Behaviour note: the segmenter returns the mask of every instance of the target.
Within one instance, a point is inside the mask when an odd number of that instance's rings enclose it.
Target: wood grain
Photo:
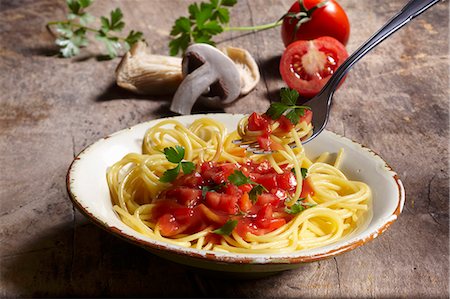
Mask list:
[[[96,44],[74,59],[60,59],[53,56],[57,50],[44,27],[47,21],[65,18],[65,1],[41,0],[4,1],[0,2],[0,166],[0,181],[1,297],[131,296],[170,297],[448,297],[448,269],[449,240],[448,213],[449,191],[448,162],[449,86],[448,3],[441,3],[394,35],[356,65],[335,97],[329,129],[368,146],[381,155],[398,173],[405,185],[407,195],[406,206],[398,221],[382,236],[358,249],[331,259],[303,265],[298,269],[260,280],[231,280],[203,275],[194,270],[163,260],[106,233],[93,225],[74,209],[65,191],[65,175],[72,158],[86,146],[103,136],[140,122],[170,115],[168,108],[170,98],[144,98],[115,87],[113,73],[119,59],[99,62],[94,58],[103,50]],[[277,28],[254,34],[230,32],[219,36],[218,46],[233,45],[248,49],[256,58],[262,72],[262,79],[255,91],[224,110],[242,113],[265,110],[283,85],[277,69],[283,48]],[[189,2],[181,0],[98,1],[89,10],[97,17],[118,6],[124,11],[127,29],[142,30],[154,53],[167,54],[168,33],[174,20],[185,13]],[[372,1],[340,0],[341,5],[347,10],[352,26],[351,38],[347,48],[351,52],[404,5],[405,1]],[[284,13],[292,1],[259,0],[241,1],[232,11],[232,24],[236,26],[271,22]],[[205,108],[196,107],[197,113]]]

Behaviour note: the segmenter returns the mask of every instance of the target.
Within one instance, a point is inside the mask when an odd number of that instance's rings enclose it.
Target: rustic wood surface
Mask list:
[[[328,129],[366,145],[382,156],[398,173],[404,183],[407,196],[405,208],[397,222],[382,236],[355,250],[330,259],[303,265],[298,269],[260,280],[238,281],[205,276],[183,266],[166,261],[110,235],[92,224],[73,207],[66,192],[65,174],[75,154],[99,138],[137,123],[170,115],[168,108],[170,98],[149,98],[133,95],[115,86],[113,72],[119,60],[97,61],[101,46],[91,46],[75,59],[56,58],[54,41],[44,28],[47,21],[65,18],[65,1],[45,0],[0,0],[0,181],[1,297],[32,296],[64,297],[68,296],[253,297],[448,297],[449,250],[448,223],[449,179],[448,175],[449,19],[448,2],[440,3],[386,41],[356,65],[337,94]],[[278,28],[254,34],[228,33],[218,37],[219,45],[234,45],[248,49],[256,58],[262,73],[262,80],[254,91],[228,108],[226,112],[264,111],[283,84],[277,71],[279,58],[283,50]],[[170,27],[177,17],[186,13],[189,2],[180,0],[98,1],[88,10],[98,17],[116,7],[122,7],[128,29],[142,30],[154,53],[167,54]],[[348,13],[352,26],[351,37],[347,47],[350,53],[405,4],[406,0],[387,0],[373,1],[339,0]],[[232,26],[259,24],[274,21],[287,10],[292,0],[241,0],[232,11]]]

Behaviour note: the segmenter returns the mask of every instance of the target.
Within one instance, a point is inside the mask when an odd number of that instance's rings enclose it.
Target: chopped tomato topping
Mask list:
[[[240,198],[238,201],[238,203],[239,207],[242,212],[247,212],[251,209],[252,205],[252,201],[251,203],[249,196],[247,192],[245,192]]]
[[[284,173],[279,174],[273,169],[267,160],[260,163],[249,161],[244,164],[205,162],[198,166],[196,172],[178,177],[176,181],[172,183],[172,188],[162,192],[154,202],[155,206],[152,210],[151,221],[157,224],[162,235],[168,237],[183,233],[188,234],[195,233],[207,227],[220,228],[230,219],[239,220],[235,230],[243,239],[250,233],[256,235],[263,235],[276,229],[288,222],[293,217],[284,211],[284,201],[295,193],[297,182],[295,176],[287,165],[280,165]],[[252,181],[238,186],[230,182],[229,178],[236,170],[240,171]],[[266,189],[256,196],[256,201],[252,202],[249,195],[254,187],[260,184]],[[313,193],[313,189],[309,179],[303,181],[303,189],[302,196]],[[217,241],[216,237],[210,236],[208,240]]]
[[[303,179],[302,190],[300,197],[303,198],[304,198],[308,195],[312,195],[311,196],[314,194],[314,190],[312,186],[312,184],[310,178],[307,177],[304,181]]]
[[[262,135],[257,137],[257,141],[261,149],[268,151],[275,150],[282,150],[283,148],[283,146],[282,145],[278,143],[273,141],[268,135]]]
[[[279,123],[279,130],[281,130],[283,132],[290,132],[291,129],[294,128],[294,124],[287,118],[283,115],[277,120]]]
[[[307,109],[308,110],[304,110],[305,112],[303,116],[301,116],[299,122],[306,122],[307,124],[311,123],[312,119],[313,113],[312,111]]]
[[[270,118],[264,116],[254,112],[249,116],[248,123],[248,130],[253,131],[263,131],[268,132],[270,124]]]

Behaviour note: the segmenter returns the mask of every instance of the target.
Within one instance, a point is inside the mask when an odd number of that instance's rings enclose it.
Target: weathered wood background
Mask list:
[[[398,221],[382,236],[358,249],[331,259],[304,265],[298,269],[260,280],[236,281],[204,276],[184,267],[161,259],[106,233],[92,224],[74,209],[66,193],[65,176],[73,157],[85,146],[114,131],[145,121],[169,115],[169,98],[145,98],[128,93],[115,86],[113,72],[119,60],[96,61],[101,48],[93,46],[76,59],[60,59],[52,56],[55,52],[52,38],[44,28],[47,21],[65,18],[65,1],[45,0],[0,0],[0,181],[1,297],[32,296],[74,296],[289,297],[448,297],[449,250],[448,223],[449,179],[448,175],[449,113],[449,15],[448,2],[439,4],[386,41],[355,66],[337,94],[328,129],[366,145],[381,155],[399,174],[405,185],[407,195],[406,206]],[[261,69],[262,79],[256,90],[225,110],[231,112],[264,111],[283,84],[277,70],[283,48],[278,28],[254,34],[228,33],[217,38],[221,45],[234,45],[248,49],[256,58]],[[122,7],[128,29],[142,30],[154,53],[166,54],[169,30],[176,17],[186,14],[188,2],[180,0],[103,1],[97,0],[89,11],[98,17],[116,7]],[[406,0],[386,0],[374,1],[340,0],[350,18],[352,29],[348,50],[353,51],[405,4]],[[286,11],[293,0],[241,0],[232,11],[232,25],[259,24],[274,21]]]

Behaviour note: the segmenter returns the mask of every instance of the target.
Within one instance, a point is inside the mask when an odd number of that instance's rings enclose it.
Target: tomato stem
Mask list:
[[[271,23],[261,25],[253,26],[234,27],[226,27],[225,26],[224,31],[242,31],[261,30],[265,30],[277,27],[281,25],[283,21],[284,20],[278,20],[278,21]]]

